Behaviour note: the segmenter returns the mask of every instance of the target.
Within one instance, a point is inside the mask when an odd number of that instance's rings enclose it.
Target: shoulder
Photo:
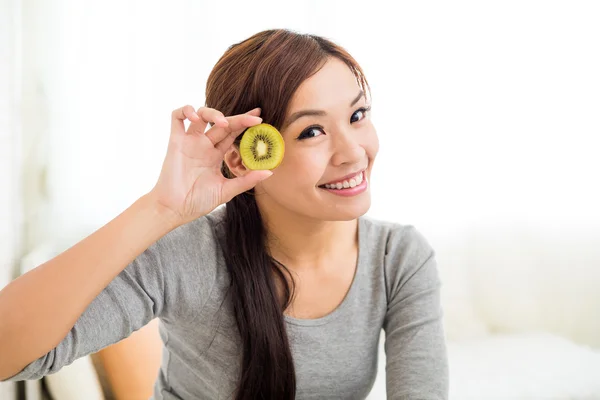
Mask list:
[[[193,308],[197,309],[199,304],[204,304],[208,296],[219,282],[224,279],[224,269],[223,252],[216,231],[224,215],[223,210],[217,209],[209,214],[176,228],[160,239],[146,251],[151,253],[148,257],[154,260],[161,270],[164,278],[165,295],[175,304],[184,307],[186,302]]]
[[[427,257],[434,251],[424,234],[413,225],[383,220],[367,216],[362,216],[362,224],[366,231],[365,237],[370,245],[381,244],[386,256],[420,258]]]
[[[212,246],[217,245],[216,230],[221,224],[225,217],[224,207],[219,207],[208,214],[179,227],[170,232],[157,242],[164,247],[173,247],[178,249],[191,247],[206,246]]]
[[[224,209],[218,208],[210,213],[186,224],[178,227],[164,236],[151,246],[150,250],[155,252],[167,260],[177,261],[180,264],[195,264],[194,261],[203,260],[205,265],[212,261],[216,261],[221,253],[221,245],[218,239],[217,231],[225,216]]]
[[[427,263],[433,264],[433,271],[435,275],[435,251],[426,237],[415,225],[382,220],[364,216],[363,223],[366,233],[365,237],[370,247],[376,249],[380,253],[379,258],[383,263],[383,270],[388,300],[411,278],[421,279],[431,279],[436,277],[416,273]]]

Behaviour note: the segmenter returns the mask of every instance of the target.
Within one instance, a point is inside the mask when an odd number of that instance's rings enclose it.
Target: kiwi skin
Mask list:
[[[285,147],[283,138],[277,129],[271,125],[266,123],[262,123],[251,127],[246,130],[243,135],[239,145],[239,149],[243,164],[247,168],[251,170],[272,170],[280,165],[284,157]],[[255,147],[257,140],[270,141],[268,150],[270,151],[276,147],[276,154],[265,160],[257,160],[255,157]],[[257,138],[258,134],[262,136],[262,139]]]

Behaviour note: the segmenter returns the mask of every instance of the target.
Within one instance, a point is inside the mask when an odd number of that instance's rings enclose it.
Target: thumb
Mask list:
[[[256,171],[252,171],[244,176],[232,179],[228,179],[223,185],[222,192],[223,202],[227,202],[237,195],[251,189],[259,182],[271,176],[273,172],[269,170],[258,170]]]

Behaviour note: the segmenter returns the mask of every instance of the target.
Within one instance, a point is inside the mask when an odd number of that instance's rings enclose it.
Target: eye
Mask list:
[[[299,135],[297,139],[299,140],[316,137],[322,135],[320,134],[325,134],[322,128],[318,126],[312,126],[307,128]]]
[[[366,117],[367,112],[371,109],[370,105],[369,107],[362,107],[355,111],[351,118],[351,123],[357,122]],[[355,119],[355,115],[356,116],[359,115],[358,119]]]

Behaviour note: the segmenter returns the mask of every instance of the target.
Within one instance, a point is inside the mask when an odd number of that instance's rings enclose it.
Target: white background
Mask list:
[[[440,229],[452,234],[472,224],[533,224],[555,229],[568,225],[600,224],[597,138],[600,131],[600,31],[597,8],[593,2],[486,2],[420,3],[391,6],[389,2],[328,1],[233,3],[193,1],[128,1],[84,2],[63,0],[51,2],[24,1],[24,132],[47,159],[48,214],[44,216],[43,235],[69,235],[75,230],[93,228],[105,223],[153,185],[163,159],[171,110],[184,104],[203,105],[205,78],[227,46],[265,28],[284,27],[325,35],[346,47],[361,63],[373,88],[373,116],[382,144],[373,179],[374,204],[370,214],[419,226],[425,231]]]

